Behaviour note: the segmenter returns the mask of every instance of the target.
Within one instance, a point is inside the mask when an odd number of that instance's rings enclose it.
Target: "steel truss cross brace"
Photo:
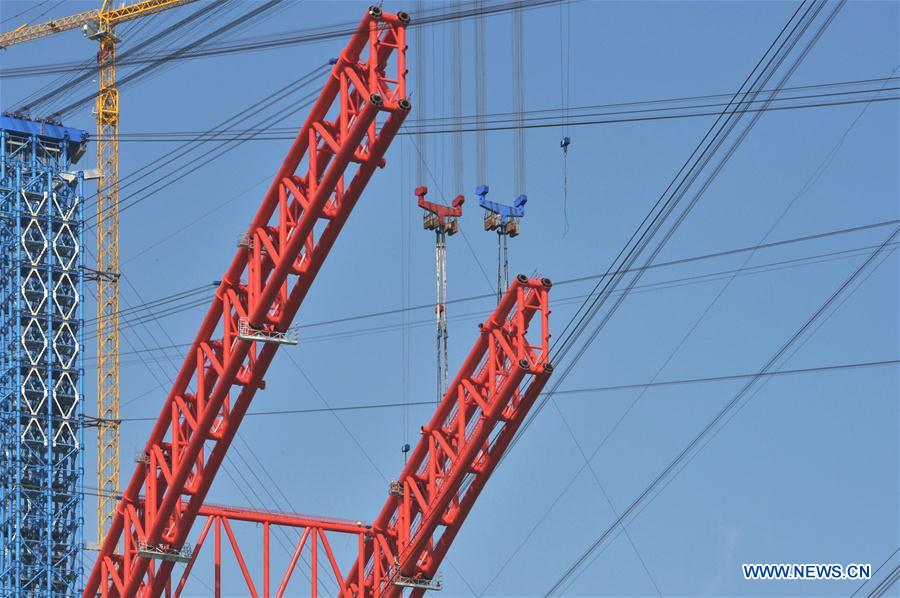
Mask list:
[[[375,169],[384,165],[383,156],[411,107],[406,99],[405,29],[409,18],[403,13],[388,14],[372,6],[339,57],[324,88],[267,193],[246,235],[253,242],[239,246],[168,396],[145,449],[149,462],[137,464],[84,589],[84,596],[155,597],[162,593],[170,576],[173,561],[154,562],[140,546],[174,553],[181,549],[239,425],[280,344],[240,338],[241,320],[257,331],[277,334],[286,332],[334,242]]]
[[[302,572],[311,584],[304,594],[318,596],[320,581],[320,561],[325,561],[332,574],[330,582],[343,590],[343,577],[332,547],[337,536],[355,536],[358,546],[363,547],[366,537],[371,535],[370,527],[362,523],[216,505],[205,504],[200,508],[199,515],[205,517],[191,557],[174,589],[174,596],[181,596],[188,579],[193,575],[199,575],[193,569],[201,551],[209,542],[212,530],[213,558],[213,585],[215,598],[222,597],[223,546],[227,540],[246,586],[246,595],[256,598],[260,596],[268,598],[273,594],[273,581],[279,581],[273,596],[282,598],[299,565],[309,566]],[[273,580],[271,541],[273,529],[279,527],[303,530],[293,547],[286,568]],[[263,546],[253,545],[242,549],[234,528],[241,523],[251,523],[262,527],[260,537]],[[251,573],[244,554],[262,554],[262,575]],[[244,589],[229,588],[226,594],[244,593]]]

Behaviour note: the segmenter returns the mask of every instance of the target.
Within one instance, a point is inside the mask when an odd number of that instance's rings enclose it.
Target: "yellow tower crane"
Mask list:
[[[100,8],[34,25],[24,25],[14,30],[0,35],[0,49],[80,27],[89,39],[98,41],[99,93],[96,97],[98,190],[97,197],[97,302],[98,316],[97,347],[98,369],[97,399],[98,405],[98,541],[102,541],[113,517],[120,480],[119,459],[120,434],[119,429],[119,252],[118,248],[119,206],[118,146],[119,100],[116,78],[116,43],[115,28],[118,24],[196,1],[192,0],[145,0],[113,9],[111,0],[103,0]]]

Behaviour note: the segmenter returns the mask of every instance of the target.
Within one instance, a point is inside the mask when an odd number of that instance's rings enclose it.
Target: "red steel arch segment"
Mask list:
[[[85,587],[83,597],[158,597],[166,587],[174,562],[154,560],[153,554],[180,551],[237,429],[257,389],[264,387],[264,374],[334,242],[375,169],[384,165],[384,154],[410,109],[406,96],[405,30],[409,18],[403,13],[387,14],[372,6],[336,62],[327,83],[292,146],[241,243],[192,344],[121,501]]]
[[[549,360],[549,279],[529,279],[520,275],[512,284],[494,313],[481,326],[477,342],[426,427],[399,480],[391,483],[388,499],[374,524],[336,519],[204,504],[199,515],[206,517],[192,557],[175,588],[174,596],[179,596],[193,570],[195,559],[212,534],[214,550],[213,581],[216,597],[221,596],[221,555],[230,553],[240,568],[248,596],[281,597],[299,567],[310,582],[309,595],[318,596],[321,562],[342,597],[398,596],[405,590],[412,596],[421,596],[427,587],[434,587],[436,571],[484,486],[551,375]],[[271,529],[278,526],[303,529],[287,560],[287,566],[273,572],[270,543]],[[339,534],[357,544],[356,557],[342,570],[331,547]],[[252,543],[241,548],[232,529],[240,522],[260,525],[262,546]],[[262,556],[262,569],[251,571],[242,557],[249,549]],[[308,556],[308,562],[300,563],[301,554]]]
[[[510,286],[491,317],[480,326],[480,334],[474,347],[448,389],[430,422],[422,428],[422,434],[398,480],[392,484],[389,495],[345,581],[345,596],[398,596],[411,587],[411,596],[420,596],[431,586],[438,568],[474,503],[516,432],[553,371],[549,358],[549,279],[532,279],[520,274]],[[529,334],[529,325],[536,317],[539,323]]]

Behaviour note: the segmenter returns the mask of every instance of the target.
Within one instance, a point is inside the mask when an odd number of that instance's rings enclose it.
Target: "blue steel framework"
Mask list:
[[[66,597],[79,595],[83,569],[83,485],[82,370],[83,321],[82,222],[83,175],[71,168],[84,151],[88,135],[80,130],[4,115],[0,121],[0,356],[0,572],[0,595],[7,597]]]

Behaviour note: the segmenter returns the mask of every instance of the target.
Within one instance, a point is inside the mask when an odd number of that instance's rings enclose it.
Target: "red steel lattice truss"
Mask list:
[[[274,525],[303,529],[273,595],[283,597],[304,549],[309,557],[304,575],[312,582],[308,594],[316,597],[319,587],[319,561],[326,558],[341,597],[397,596],[406,591],[412,596],[420,596],[426,588],[433,587],[436,571],[478,496],[553,371],[548,361],[549,279],[516,278],[491,317],[480,326],[480,336],[422,434],[399,479],[391,483],[387,502],[373,524],[203,504],[199,513],[207,517],[192,556],[175,589],[175,596],[181,593],[210,531],[214,530],[214,596],[221,596],[222,546],[227,539],[251,597],[272,596],[270,536]],[[262,524],[262,548],[253,545],[253,553],[262,555],[262,582],[250,572],[232,526],[236,521]],[[345,534],[356,536],[356,559],[342,572],[328,535]],[[536,316],[540,323],[529,335],[529,325]]]
[[[406,96],[405,30],[408,18],[404,13],[388,14],[372,6],[339,57],[324,88],[269,189],[220,286],[168,396],[138,464],[118,506],[116,514],[85,587],[84,596],[156,597],[165,589],[174,562],[156,560],[151,555],[181,550],[222,460],[257,389],[264,386],[264,374],[331,247],[375,169],[384,165],[384,154],[410,109]]]
[[[269,537],[273,525],[304,529],[274,595],[284,594],[304,548],[311,553],[311,595],[317,595],[319,547],[323,550],[342,596],[419,596],[432,584],[435,573],[473,504],[551,374],[549,359],[549,280],[517,277],[481,330],[477,342],[426,426],[399,479],[391,484],[388,499],[373,525],[204,504],[206,494],[257,389],[264,388],[264,375],[301,304],[347,218],[410,109],[406,98],[405,13],[387,14],[374,7],[369,10],[339,59],[241,243],[178,375],[118,509],[86,585],[83,597],[155,597],[172,593],[171,573],[176,559],[196,519],[205,516],[196,547],[173,593],[180,594],[209,532],[213,530],[218,596],[224,530],[252,597],[259,594],[232,529],[232,522],[249,522],[263,525],[263,596],[271,596]],[[356,535],[358,555],[344,572],[339,567],[327,535],[335,533]],[[541,324],[529,334],[529,324],[537,316]]]
[[[272,596],[271,540],[274,527],[293,528],[302,530],[285,567],[274,595],[279,598],[284,596],[304,552],[309,554],[308,569],[304,574],[310,582],[309,590],[303,595],[318,596],[320,573],[319,561],[326,559],[333,575],[330,582],[340,587],[343,580],[332,546],[336,534],[355,536],[360,546],[371,533],[371,528],[360,523],[217,505],[204,505],[200,508],[200,515],[206,517],[191,556],[175,588],[174,595],[180,596],[188,580],[194,572],[194,565],[212,530],[213,558],[213,589],[215,598],[221,598],[223,558],[223,546],[227,539],[231,554],[237,563],[246,587],[246,595],[255,598]],[[255,544],[251,546],[252,554],[262,554],[262,571],[255,576],[251,572],[244,557],[247,546],[243,550],[233,529],[239,521],[262,526],[262,548]],[[229,594],[243,593],[243,589],[230,588]],[[262,595],[257,585],[261,580]]]
[[[368,539],[342,586],[345,595],[398,596],[404,587],[431,580],[478,496],[552,372],[549,356],[549,279],[530,279],[520,274],[508,289],[493,314],[481,327],[481,334],[428,424],[422,428],[422,435],[372,528],[372,537]],[[539,315],[540,325],[533,341],[527,336],[529,322]],[[421,596],[427,583],[421,583],[410,595]]]

